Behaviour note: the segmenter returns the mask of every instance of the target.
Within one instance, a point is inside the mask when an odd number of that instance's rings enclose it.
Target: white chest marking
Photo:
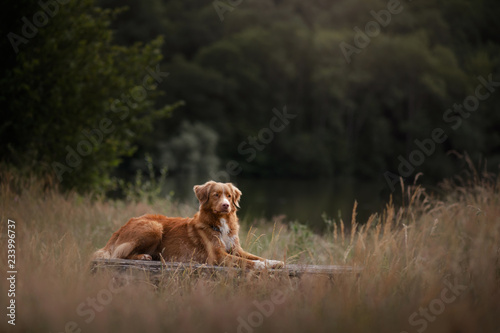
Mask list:
[[[226,219],[222,218],[220,220],[220,233],[219,239],[224,247],[225,247],[226,251],[230,251],[232,248],[234,244],[234,236],[230,236],[229,234],[230,230],[228,225]]]

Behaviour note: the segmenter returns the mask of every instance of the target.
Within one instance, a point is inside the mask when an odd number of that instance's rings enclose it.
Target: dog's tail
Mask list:
[[[106,248],[102,248],[93,253],[91,260],[104,259],[110,259],[111,257],[111,253]]]
[[[127,242],[119,245],[110,250],[107,246],[95,252],[92,257],[92,260],[101,259],[124,259],[128,258],[135,248],[135,244],[131,242]]]
[[[119,232],[115,232],[112,236],[104,248],[97,250],[92,256],[92,260],[101,259],[120,259],[127,258],[131,254],[136,245],[131,242],[122,243],[116,246],[119,236]]]

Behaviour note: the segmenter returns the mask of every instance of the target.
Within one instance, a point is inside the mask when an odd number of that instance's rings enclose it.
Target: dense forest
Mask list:
[[[500,19],[500,2],[493,0],[406,1],[340,0],[284,1],[280,0],[244,1],[172,0],[132,1],[103,0],[61,4],[47,8],[30,1],[10,1],[9,11],[2,14],[2,52],[0,154],[5,163],[64,176],[64,185],[83,189],[105,187],[110,175],[130,176],[144,166],[144,156],[149,153],[157,170],[166,166],[171,174],[196,174],[212,178],[223,169],[247,177],[286,177],[307,178],[350,177],[384,182],[391,187],[400,175],[410,180],[420,171],[428,182],[456,173],[461,166],[453,152],[466,152],[475,160],[486,159],[490,170],[497,171],[500,163]],[[68,164],[68,146],[77,148],[84,138],[99,143],[87,148],[93,152],[78,163],[78,155]],[[31,38],[21,34],[34,32],[22,25],[41,19],[33,15],[44,9],[49,20]],[[102,125],[110,134],[101,136],[91,130]]]

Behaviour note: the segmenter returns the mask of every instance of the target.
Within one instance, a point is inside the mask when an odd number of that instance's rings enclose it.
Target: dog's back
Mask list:
[[[146,215],[139,217],[130,219],[129,221],[111,236],[105,247],[95,252],[92,259],[115,259],[119,258],[126,259],[147,259],[140,255],[152,255],[148,252],[154,253],[159,245],[163,236],[163,226],[161,222],[161,215]]]

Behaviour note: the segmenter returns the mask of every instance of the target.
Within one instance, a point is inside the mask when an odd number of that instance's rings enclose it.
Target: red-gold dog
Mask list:
[[[261,269],[267,267],[272,268],[284,266],[284,262],[264,259],[247,252],[241,248],[238,235],[239,225],[236,213],[242,192],[230,183],[217,183],[212,180],[202,185],[194,186],[194,191],[200,203],[199,211],[191,218],[168,217],[161,215],[145,215],[131,219],[116,232],[112,236],[105,247],[94,253],[94,259],[121,258],[125,259],[158,260],[162,257],[167,261],[188,262],[192,261],[218,265],[236,265],[243,267]]]

